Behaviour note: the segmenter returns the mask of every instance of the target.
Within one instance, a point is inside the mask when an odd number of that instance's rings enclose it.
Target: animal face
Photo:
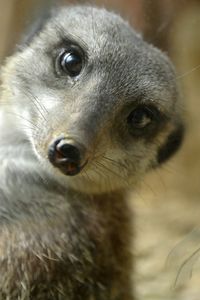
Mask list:
[[[174,71],[169,59],[160,51],[147,43],[124,21],[118,16],[101,9],[77,6],[60,9],[52,14],[41,29],[29,41],[8,63],[9,69],[3,78],[8,81],[10,98],[17,115],[21,115],[19,121],[38,158],[50,172],[72,187],[85,192],[96,193],[126,188],[137,183],[146,172],[168,159],[178,148],[181,142],[183,134],[183,128],[180,115],[180,106]]]

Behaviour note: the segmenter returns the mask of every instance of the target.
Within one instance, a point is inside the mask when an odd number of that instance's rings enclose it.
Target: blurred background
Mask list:
[[[176,67],[177,73],[177,78],[182,94],[184,115],[187,126],[186,138],[183,146],[179,153],[166,165],[160,170],[155,171],[146,178],[141,186],[131,194],[131,203],[135,216],[135,232],[136,238],[134,244],[133,251],[136,258],[136,270],[135,279],[137,296],[137,300],[200,300],[200,264],[199,260],[200,254],[200,0],[109,0],[105,1],[99,0],[86,2],[98,6],[103,6],[121,14],[143,35],[146,40],[160,48],[169,55]],[[58,1],[44,0],[12,0],[6,1],[0,0],[0,61],[3,62],[6,56],[12,54],[14,48],[21,38],[22,34],[36,17],[43,14],[53,3],[57,5]],[[61,1],[65,3],[83,3],[87,1]]]

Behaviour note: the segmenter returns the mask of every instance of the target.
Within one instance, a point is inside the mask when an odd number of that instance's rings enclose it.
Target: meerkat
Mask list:
[[[131,300],[135,299],[132,278],[132,215],[128,206],[126,193],[140,182],[147,171],[154,169],[174,154],[181,144],[184,130],[181,113],[179,96],[174,69],[168,57],[159,50],[148,44],[119,16],[104,9],[86,6],[71,6],[54,9],[50,16],[12,56],[7,59],[2,69],[2,78],[0,104],[0,293],[0,300]]]

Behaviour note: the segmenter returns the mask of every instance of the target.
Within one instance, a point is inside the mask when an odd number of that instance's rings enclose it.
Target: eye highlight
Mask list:
[[[74,77],[78,76],[81,72],[83,68],[84,63],[84,59],[83,55],[80,50],[72,47],[70,48],[65,50],[59,55],[57,63],[57,67],[58,67],[60,71],[70,76],[70,77]]]
[[[157,127],[157,125],[160,119],[160,113],[157,108],[152,105],[150,106],[143,105],[139,105],[131,112],[127,119],[127,123],[128,123],[131,134],[138,136],[144,134],[150,130],[152,130]]]

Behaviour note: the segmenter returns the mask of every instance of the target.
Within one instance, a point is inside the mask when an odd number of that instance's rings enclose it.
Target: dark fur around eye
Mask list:
[[[155,106],[151,105],[138,105],[129,115],[127,119],[127,121],[129,129],[130,134],[134,137],[143,137],[147,139],[149,139],[154,136],[159,130],[166,119],[166,118]]]
[[[161,164],[168,160],[173,154],[175,154],[181,145],[184,137],[185,129],[183,125],[181,124],[169,135],[166,142],[158,151],[157,160],[158,164]]]

